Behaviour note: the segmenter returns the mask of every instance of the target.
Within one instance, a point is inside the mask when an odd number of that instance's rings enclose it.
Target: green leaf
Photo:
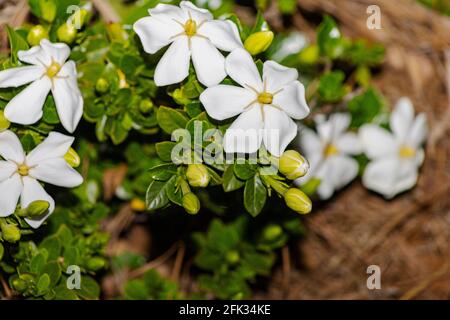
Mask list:
[[[4,248],[2,244],[0,242],[0,261],[1,261],[4,255]]]
[[[61,248],[62,248],[60,240],[55,236],[51,236],[44,239],[39,246],[39,248],[43,248],[47,250],[48,254],[48,260],[55,260],[60,256],[61,252]]]
[[[175,174],[177,173],[177,168],[174,164],[170,163],[168,164],[163,164],[152,167],[149,171],[150,176],[153,180],[166,181],[170,178]]]
[[[49,124],[56,124],[60,123],[59,118],[54,101],[53,96],[49,95],[46,100],[43,109],[43,118],[42,116],[43,121],[44,121]]]
[[[165,206],[169,203],[169,199],[167,193],[168,188],[174,188],[177,176],[173,176],[173,177],[166,181],[153,180],[150,184],[147,190],[146,197],[146,205],[149,210],[153,210],[161,208]]]
[[[222,178],[223,180],[223,188],[225,192],[230,192],[238,189],[244,186],[245,182],[236,177],[235,173],[234,172],[234,164],[230,164],[225,170]]]
[[[54,288],[55,294],[55,299],[58,300],[78,300],[78,297],[76,293],[76,290],[71,290],[67,288],[66,281],[62,281],[58,286]]]
[[[155,144],[157,154],[162,160],[167,162],[171,162],[171,153],[173,148],[176,144],[175,142],[167,141],[163,141],[165,142],[160,142]]]
[[[20,34],[10,27],[6,25],[6,28],[10,45],[11,53],[11,58],[13,62],[13,63],[17,63],[18,59],[17,56],[17,52],[20,50],[27,50],[29,47],[27,42],[25,38],[23,38]]]
[[[346,94],[346,90],[343,83],[344,83],[345,75],[341,70],[329,72],[323,75],[320,79],[318,90],[319,95],[324,102],[336,102],[342,99],[342,97]]]
[[[332,59],[339,57],[343,52],[345,48],[344,41],[335,21],[329,16],[325,16],[324,19],[318,28],[317,35],[317,41],[319,48],[320,53]]]
[[[30,271],[37,274],[41,272],[47,261],[45,256],[43,253],[39,253],[31,259],[30,264]]]
[[[55,286],[58,282],[61,277],[61,273],[62,271],[60,265],[55,261],[46,264],[42,269],[41,274],[45,274],[44,273],[48,274],[50,278],[50,282],[51,286]]]
[[[159,125],[165,132],[170,134],[175,130],[181,128],[185,128],[186,125],[189,119],[182,113],[178,110],[167,107],[161,106],[157,112],[157,120]]]
[[[50,284],[50,278],[48,274],[44,273],[39,278],[37,284],[38,294],[41,295],[45,293],[48,289]]]
[[[355,128],[359,127],[365,123],[371,122],[376,116],[380,114],[383,108],[383,102],[381,97],[373,88],[369,88],[368,90],[361,94],[355,97],[348,102],[348,109],[351,113],[352,117],[351,127]]]
[[[236,163],[234,166],[234,172],[236,176],[240,179],[245,180],[247,180],[251,178],[256,174],[257,166],[258,165],[251,164],[246,161],[244,164]]]
[[[91,277],[87,276],[83,276],[81,279],[80,288],[77,292],[78,296],[84,299],[91,300],[98,299],[100,294],[100,288],[96,281]]]
[[[247,211],[254,217],[258,215],[264,207],[266,200],[267,196],[267,192],[266,188],[258,175],[254,175],[254,177],[246,181],[244,192],[244,205]]]

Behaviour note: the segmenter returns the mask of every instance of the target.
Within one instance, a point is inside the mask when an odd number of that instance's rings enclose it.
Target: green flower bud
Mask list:
[[[289,180],[294,180],[305,175],[309,169],[309,163],[301,154],[294,150],[287,150],[281,155],[279,162],[279,166],[280,172],[286,176]]]
[[[0,262],[2,260],[4,253],[4,248],[2,244],[0,242]]]
[[[313,44],[306,47],[299,53],[298,57],[300,62],[304,64],[313,64],[317,62],[319,58],[319,49],[317,45]]]
[[[24,280],[17,277],[17,278],[13,279],[11,284],[12,284],[13,289],[19,292],[22,292],[26,290],[27,288],[27,282]]]
[[[97,271],[104,268],[106,265],[106,261],[104,258],[98,257],[91,257],[87,262],[87,268],[94,271]]]
[[[208,172],[206,167],[202,164],[189,164],[186,172],[186,176],[188,181],[191,186],[196,187],[205,187],[209,184],[210,178],[210,176]]]
[[[307,195],[300,190],[296,188],[291,188],[284,194],[284,198],[287,205],[290,208],[298,213],[302,214],[306,214],[310,212],[312,208],[312,204],[310,199],[309,199]]]
[[[273,40],[274,36],[273,32],[269,31],[262,31],[251,34],[245,41],[244,44],[245,49],[252,55],[256,55],[263,52],[268,49],[268,48],[271,44]]]
[[[198,198],[194,193],[190,192],[186,194],[185,194],[182,199],[182,204],[184,208],[188,213],[193,215],[197,214],[200,209],[200,202]]]
[[[120,23],[111,23],[107,25],[107,31],[109,36],[111,40],[124,41],[128,38],[128,34],[125,31]]]
[[[25,211],[27,217],[35,217],[40,216],[48,212],[48,211],[50,204],[48,201],[42,200],[38,200],[31,202],[28,206]]]
[[[52,22],[55,19],[57,11],[57,1],[43,0],[39,0],[39,4],[41,15],[44,20],[48,22]]]
[[[12,224],[8,224],[5,222],[1,224],[2,238],[6,241],[12,243],[14,243],[20,240],[21,236],[20,230],[16,225]]]
[[[69,149],[65,155],[64,154],[64,159],[71,167],[75,168],[79,166],[81,161],[79,156],[76,151],[72,148],[69,148]]]
[[[230,263],[230,264],[234,264],[238,263],[240,259],[240,255],[238,251],[236,250],[229,250],[231,251],[226,252],[226,261]]]
[[[146,114],[144,113],[149,113],[154,107],[153,102],[149,99],[145,99],[140,101],[139,108],[140,112]]]
[[[108,91],[110,83],[104,78],[102,77],[98,79],[96,83],[96,88],[95,86],[96,91],[100,93],[104,93]]]
[[[2,110],[0,110],[0,132],[1,132],[8,129],[9,128],[11,123],[10,122],[4,115],[4,111]]]
[[[33,27],[32,27],[29,32],[27,36],[27,42],[32,46],[34,46],[39,45],[41,40],[44,39],[48,39],[49,36],[47,30],[41,25],[37,25]]]
[[[271,225],[266,226],[264,230],[263,231],[263,236],[264,240],[269,241],[273,241],[277,239],[283,233],[283,229],[278,225],[274,224],[269,224]]]
[[[57,34],[58,40],[59,40],[68,44],[71,44],[75,39],[77,35],[77,29],[72,24],[64,23],[64,24],[60,26],[57,30]]]

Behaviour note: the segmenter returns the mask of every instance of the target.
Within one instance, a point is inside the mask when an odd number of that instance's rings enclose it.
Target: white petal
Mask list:
[[[189,13],[189,16],[193,18],[197,23],[201,23],[203,21],[211,20],[213,17],[211,13],[208,10],[196,7],[192,2],[188,1],[181,1],[180,6],[186,13]]]
[[[382,128],[372,124],[366,124],[361,127],[359,131],[359,135],[363,149],[366,154],[370,159],[374,159],[379,158],[390,155],[394,155],[398,150],[398,143],[392,134],[386,130]]]
[[[171,45],[160,60],[156,68],[154,78],[156,86],[165,86],[183,81],[189,75],[190,55],[190,51],[188,45],[188,38],[184,36],[177,38]]]
[[[273,99],[273,104],[279,107],[287,113],[291,117],[295,119],[303,119],[308,115],[310,111],[305,99],[305,90],[303,85],[298,81],[294,81],[282,87],[280,92],[276,93]]]
[[[38,79],[43,75],[45,71],[44,67],[40,66],[23,66],[25,67],[20,67],[8,69],[0,72],[0,88],[17,87],[29,83]]]
[[[15,211],[18,201],[20,195],[22,191],[22,185],[20,176],[16,173],[9,178],[0,182],[0,217],[5,217],[11,215]]]
[[[10,161],[6,161],[0,160],[0,182],[11,177],[17,170],[18,168],[16,164]]]
[[[244,87],[251,87],[259,92],[262,92],[262,83],[261,78],[253,59],[249,53],[245,50],[241,48],[237,48],[230,53],[227,57],[225,63],[225,68],[228,75],[235,81]]]
[[[61,65],[63,65],[68,58],[70,54],[70,48],[67,44],[63,43],[52,43],[46,39],[42,39],[44,40],[41,40],[40,45],[46,54],[52,58],[53,60]]]
[[[332,176],[332,172],[333,168],[329,158],[325,158],[319,166],[316,173],[313,177],[320,179],[320,183],[317,189],[317,193],[320,199],[325,200],[329,199],[333,195],[335,188]]]
[[[216,85],[222,81],[226,77],[225,68],[225,59],[217,48],[208,40],[198,37],[192,37],[191,41],[192,59],[199,82],[208,87],[211,86]]]
[[[330,157],[329,161],[331,166],[331,177],[335,190],[339,189],[343,187],[349,183],[357,176],[359,167],[357,161],[350,157],[343,155],[336,155]]]
[[[28,176],[24,176],[26,177],[22,177],[23,183],[23,191],[20,199],[21,207],[26,208],[31,203],[37,200],[43,200],[49,202],[50,206],[49,205],[48,213],[42,216],[31,219],[32,218],[25,218],[26,222],[33,228],[38,228],[48,217],[54,210],[55,206],[55,203],[52,197],[49,195],[47,193],[38,181]]]
[[[139,37],[145,52],[152,54],[156,52],[162,48],[166,46],[174,40],[172,37],[184,31],[182,27],[173,20],[163,19],[158,18],[153,16],[151,17],[145,17],[140,19],[134,24],[133,28],[136,33]]]
[[[409,98],[404,97],[399,99],[390,117],[390,127],[392,131],[395,135],[398,140],[403,143],[413,122],[414,118],[414,111],[412,103]]]
[[[277,157],[281,156],[285,149],[291,141],[295,138],[297,134],[298,128],[296,124],[286,113],[275,108],[270,106],[264,106],[264,136],[263,140],[266,148],[271,154]]]
[[[74,138],[57,132],[50,132],[47,138],[38,145],[27,155],[26,160],[27,165],[32,166],[38,165],[43,161],[50,159],[57,158],[63,158],[68,151],[74,140]]]
[[[41,118],[43,113],[42,109],[51,87],[51,83],[48,77],[43,77],[42,79],[34,81],[11,100],[9,102],[5,108],[4,113],[5,117],[12,122],[27,125],[33,124]]]
[[[65,129],[71,133],[75,130],[83,114],[83,99],[77,83],[75,64],[73,61],[68,61],[63,67],[60,72],[60,77],[53,80],[54,86],[53,84],[52,92],[59,118]]]
[[[167,21],[173,21],[173,19],[177,20],[178,22],[183,23],[189,18],[187,13],[184,10],[177,6],[159,3],[156,7],[149,10],[149,14],[152,16],[156,17],[159,19],[163,19]]]
[[[420,113],[415,119],[407,135],[405,143],[409,146],[415,148],[419,148],[425,141],[427,136],[428,130],[426,116],[424,113]]]
[[[263,79],[265,82],[267,92],[274,92],[293,81],[297,80],[298,76],[298,71],[293,68],[289,68],[285,67],[274,61],[266,61],[263,66]],[[303,96],[304,94],[304,87],[303,89]]]
[[[301,149],[304,153],[307,158],[309,158],[317,154],[323,155],[323,146],[321,141],[318,135],[312,130],[304,126],[299,129],[298,135],[298,139]]]
[[[339,151],[344,153],[347,154],[356,155],[362,153],[362,147],[360,141],[358,137],[355,133],[351,132],[348,132],[343,134],[336,139],[335,140],[335,145]]]
[[[7,130],[0,133],[0,155],[3,159],[12,161],[19,164],[23,163],[25,159],[25,154],[23,148],[19,139],[12,131]]]
[[[42,67],[49,66],[52,62],[51,58],[53,58],[45,52],[42,47],[38,45],[33,47],[28,50],[20,50],[17,54],[19,59],[23,62],[38,66],[44,66]]]
[[[329,116],[328,121],[324,121],[323,117],[316,116],[315,121],[316,119],[316,125],[319,135],[324,142],[334,142],[335,138],[339,137],[342,134],[347,130],[351,122],[351,118],[350,114],[346,113],[335,113]]]
[[[255,106],[239,115],[239,116],[226,131],[224,139],[224,149],[226,153],[253,153],[257,151],[261,145],[263,124],[261,112],[259,106]]]
[[[52,184],[57,186],[70,188],[78,186],[83,182],[83,178],[78,172],[68,165],[66,161],[62,158],[55,158],[51,159],[48,159],[39,163],[38,165],[34,167],[29,170],[29,175],[37,180]]]
[[[215,46],[221,50],[230,52],[235,49],[243,46],[237,27],[232,21],[228,20],[210,20],[201,25],[197,32],[201,35],[207,37]]]
[[[235,116],[240,113],[243,112],[245,107],[249,106],[251,102],[255,101],[256,95],[252,91],[239,87],[227,85],[218,85],[205,89],[200,96],[200,100],[209,116],[217,120],[223,120]]]
[[[310,167],[308,171],[304,176],[294,180],[295,185],[300,186],[304,184],[310,180],[312,178],[316,177],[317,170],[319,169],[319,165],[322,164],[325,159],[323,158],[323,154],[321,153],[317,153],[307,157],[308,162]]]

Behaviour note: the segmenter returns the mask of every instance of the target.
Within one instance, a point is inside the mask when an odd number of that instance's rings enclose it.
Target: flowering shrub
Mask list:
[[[147,215],[149,225],[158,225],[160,219],[175,220],[187,225],[181,240],[188,242],[197,273],[198,290],[192,296],[226,298],[248,298],[256,278],[269,275],[276,260],[278,250],[304,231],[297,214],[308,214],[313,208],[310,198],[324,201],[361,174],[364,186],[389,198],[414,186],[423,157],[422,145],[426,136],[426,120],[422,114],[415,118],[411,102],[402,98],[389,119],[386,101],[370,85],[371,69],[382,61],[383,47],[343,38],[332,18],[326,17],[317,29],[317,44],[291,45],[305,39],[298,33],[274,35],[260,14],[253,26],[244,26],[235,15],[220,7],[211,12],[186,1],[161,4],[151,0],[138,7],[127,25],[103,23],[87,5],[70,16],[65,9],[69,5],[80,5],[80,1],[29,1],[29,5],[39,24],[8,30],[11,52],[2,62],[0,81],[0,275],[4,282],[4,295],[48,299],[93,299],[101,297],[98,281],[111,270],[137,271],[145,264],[146,256],[113,255],[106,249],[110,234],[100,224],[128,203],[135,215]],[[150,270],[123,284],[123,297],[130,299],[174,299],[188,296],[177,284]],[[105,183],[106,171],[122,166],[126,170],[111,187]],[[280,8],[289,14],[291,1],[280,1]]]

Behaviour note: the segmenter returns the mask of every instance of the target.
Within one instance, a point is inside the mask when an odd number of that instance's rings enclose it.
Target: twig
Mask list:
[[[437,280],[446,274],[449,268],[449,262],[445,262],[443,266],[426,278],[421,281],[418,285],[407,291],[404,295],[400,297],[400,300],[411,300],[423,291],[430,285],[435,281]]]
[[[12,291],[9,287],[7,283],[3,277],[4,276],[0,275],[0,281],[2,285],[4,293],[5,293],[5,297],[8,299],[10,299],[13,295]]]
[[[185,254],[185,247],[184,243],[180,243],[175,260],[174,265],[172,270],[171,279],[175,281],[178,281],[182,267]]]
[[[290,254],[289,248],[287,245],[282,248],[282,256],[283,276],[283,296],[286,298],[289,292],[291,267]]]

